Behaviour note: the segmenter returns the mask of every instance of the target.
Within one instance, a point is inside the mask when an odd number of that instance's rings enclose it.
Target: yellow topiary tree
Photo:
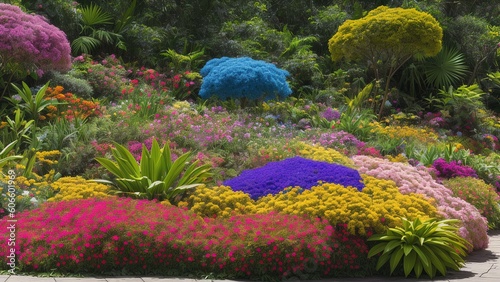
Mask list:
[[[436,55],[442,47],[442,29],[436,19],[428,13],[417,11],[416,9],[392,8],[381,6],[368,13],[365,17],[354,20],[347,20],[339,27],[338,31],[328,42],[329,49],[333,61],[338,61],[342,59],[357,61],[365,61],[374,72],[377,81],[385,77],[385,85],[383,98],[380,106],[379,117],[381,116],[384,105],[388,97],[391,78],[401,66],[415,55],[427,57]]]

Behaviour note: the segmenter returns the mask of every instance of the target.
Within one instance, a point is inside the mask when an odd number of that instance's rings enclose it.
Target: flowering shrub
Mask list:
[[[359,173],[355,170],[344,166],[305,159],[301,157],[295,157],[276,162],[271,162],[262,167],[250,170],[245,170],[237,177],[224,181],[224,185],[229,186],[236,191],[242,191],[249,194],[253,199],[257,199],[268,194],[275,194],[287,187],[291,187],[298,186],[304,189],[309,189],[314,186],[319,182],[334,183],[355,187],[355,189],[361,190],[364,186],[361,180]]]
[[[495,189],[492,185],[486,184],[483,180],[471,177],[457,177],[449,179],[443,181],[443,185],[453,191],[453,195],[462,199],[475,206],[488,221],[489,227],[495,229],[500,227],[500,196],[496,193]]]
[[[326,133],[321,133],[317,135],[310,136],[308,139],[311,143],[318,144],[324,147],[331,148],[339,151],[344,154],[351,155],[355,155],[359,151],[364,149],[366,145],[365,142],[360,141],[353,135],[347,132],[343,131],[338,131],[334,132]]]
[[[376,121],[371,123],[372,128],[371,132],[375,134],[380,135],[386,136],[392,139],[396,138],[404,140],[408,142],[418,142],[426,144],[430,143],[432,144],[437,142],[438,136],[432,129],[426,128],[420,128],[409,126],[384,126]]]
[[[27,14],[22,11],[19,7],[12,5],[0,3],[0,57],[2,61],[0,64],[0,74],[4,74],[4,66],[10,65],[11,69],[15,65],[19,70],[28,72],[35,71],[39,77],[46,71],[51,70],[68,71],[71,67],[70,46],[65,34],[61,30],[47,22],[42,16]]]
[[[187,207],[192,211],[201,216],[206,217],[222,217],[226,218],[236,214],[252,214],[254,210],[254,202],[249,195],[241,191],[233,191],[229,186],[224,186],[208,187],[204,185],[196,187],[185,201],[179,203],[179,206]]]
[[[102,113],[100,103],[97,101],[92,101],[86,100],[76,97],[71,93],[68,92],[64,93],[64,88],[61,86],[57,86],[53,88],[49,86],[47,89],[45,99],[48,100],[55,98],[61,104],[57,105],[52,105],[47,107],[48,113],[45,115],[50,119],[55,119],[63,117],[70,121],[76,118],[81,119],[85,119],[91,117],[98,117],[102,116]]]
[[[126,77],[129,73],[120,62],[115,55],[110,55],[100,61],[95,61],[88,55],[76,57],[73,61],[74,65],[73,68],[80,71],[75,72],[75,76],[86,79],[90,84],[94,90],[93,93],[94,97],[106,97],[112,100],[121,95],[122,89],[129,81]]]
[[[21,212],[25,210],[37,208],[40,204],[44,202],[49,198],[53,196],[53,191],[49,184],[53,182],[55,172],[53,169],[44,175],[39,175],[33,172],[29,177],[23,176],[24,166],[18,165],[14,170],[16,173],[16,177],[14,181],[16,199],[15,204],[16,204],[15,208],[16,212]],[[8,174],[0,173],[0,191],[2,196],[0,198],[0,207],[7,207],[9,202],[8,182]],[[2,213],[0,208],[0,215]]]
[[[16,231],[16,257],[20,271],[45,271],[54,270],[77,273],[88,272],[98,273],[121,270],[125,267],[132,273],[156,272],[167,273],[174,271],[183,272],[193,269],[206,272],[231,273],[238,277],[247,277],[254,275],[282,276],[287,273],[306,270],[306,260],[318,266],[315,272],[324,275],[331,275],[335,265],[340,268],[349,268],[342,264],[343,259],[332,259],[332,250],[350,239],[340,232],[334,235],[334,229],[323,220],[310,220],[303,217],[273,213],[248,216],[237,216],[226,219],[204,220],[189,211],[148,201],[114,197],[106,199],[89,199],[47,203],[35,211],[17,214],[18,225],[24,227]],[[346,243],[348,250],[356,247],[367,253],[367,247],[359,241]],[[6,268],[9,250],[5,248],[0,253],[3,262],[1,268]],[[8,223],[2,220],[0,227],[6,229]],[[2,240],[6,240],[8,232],[2,232]],[[330,247],[332,237],[334,245]]]
[[[55,192],[58,192],[54,196],[48,199],[48,201],[65,201],[77,199],[98,198],[109,197],[109,187],[105,185],[90,181],[87,180],[79,176],[73,177],[61,177],[50,185]]]
[[[437,172],[437,176],[442,178],[465,177],[477,177],[476,171],[472,168],[468,166],[462,165],[457,161],[452,161],[448,162],[440,157],[439,159],[435,160],[432,166]]]
[[[352,235],[370,236],[372,232],[383,232],[387,226],[392,227],[401,225],[400,217],[415,218],[427,218],[436,216],[437,212],[436,208],[419,194],[402,195],[392,181],[382,180],[371,177],[365,175],[365,187],[360,193],[354,188],[328,183],[312,187],[310,190],[303,190],[297,187],[285,190],[276,195],[270,195],[263,197],[256,202],[255,209],[256,213],[265,213],[273,210],[289,214],[301,214],[326,218],[333,225],[342,223],[347,225],[347,229]]]
[[[416,167],[401,163],[395,163],[387,160],[365,156],[354,156],[353,160],[358,167],[358,171],[363,174],[367,174],[379,178],[393,180],[399,188],[400,192],[404,194],[415,193],[422,194],[435,202],[438,208],[439,214],[445,218],[461,220],[463,225],[459,230],[460,236],[468,241],[474,247],[468,250],[475,249],[482,249],[486,248],[488,244],[487,227],[487,221],[474,206],[459,198],[453,196],[453,192],[449,189],[435,181],[426,167],[422,166]]]
[[[222,57],[224,58],[213,59],[207,62],[200,72],[203,77],[203,80],[199,94],[202,98],[208,98],[212,96],[216,96],[223,100],[230,98],[245,98],[250,100],[284,98],[290,95],[292,92],[286,81],[286,77],[290,74],[286,71],[278,68],[274,65],[266,62],[245,57],[239,58],[234,58]]]
[[[330,122],[335,120],[339,120],[341,115],[341,113],[336,109],[332,109],[330,106],[323,111],[321,112],[320,116]]]

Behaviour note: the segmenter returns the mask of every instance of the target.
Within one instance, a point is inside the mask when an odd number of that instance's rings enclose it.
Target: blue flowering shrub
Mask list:
[[[281,161],[271,162],[262,167],[250,170],[244,170],[239,176],[225,181],[223,184],[230,187],[235,191],[241,191],[248,194],[255,200],[263,196],[270,194],[277,194],[285,188],[298,186],[304,189],[309,189],[314,186],[318,185],[318,182],[339,184],[345,186],[353,186],[360,192],[364,187],[361,177],[357,170],[350,168],[341,165],[307,159],[300,157],[293,157]]]
[[[266,100],[288,97],[292,92],[286,80],[289,75],[287,71],[278,68],[273,64],[247,57],[235,58],[223,57],[209,60],[199,73],[203,76],[203,80],[199,94],[203,98],[207,98],[214,96],[224,100],[228,98],[234,98],[238,99],[245,98],[249,100],[257,100],[261,99]]]

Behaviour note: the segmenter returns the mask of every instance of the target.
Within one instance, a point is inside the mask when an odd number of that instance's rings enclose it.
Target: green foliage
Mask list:
[[[72,121],[68,121],[68,120],[64,118],[60,118],[50,123],[39,131],[43,132],[37,137],[41,143],[41,148],[46,151],[56,150],[60,150],[71,145],[71,142],[82,139],[84,133],[88,128],[86,125],[86,120],[82,120],[77,118]]]
[[[457,49],[444,47],[437,55],[426,60],[424,63],[425,74],[427,83],[437,89],[447,88],[453,86],[463,78],[467,72],[467,68],[463,54],[459,53]]]
[[[115,143],[115,148],[112,148],[112,153],[116,161],[114,162],[105,158],[95,158],[98,162],[116,177],[113,181],[103,180],[94,180],[101,183],[114,185],[118,189],[114,193],[121,195],[152,200],[153,199],[174,201],[176,196],[182,193],[186,190],[202,185],[211,175],[209,165],[198,165],[198,160],[188,166],[187,160],[191,156],[189,152],[181,155],[173,162],[168,142],[163,148],[160,148],[156,140],[153,140],[151,152],[143,145],[142,155],[139,165],[131,153],[122,145]]]
[[[201,50],[196,50],[187,54],[181,54],[172,49],[170,49],[160,54],[169,60],[169,67],[176,73],[187,70],[191,70],[195,68],[199,68],[200,64],[203,62],[202,59],[203,58],[205,51],[203,47]]]
[[[438,94],[440,96],[435,99],[430,98],[428,101],[437,103],[437,107],[443,110],[455,112],[457,114],[464,109],[468,109],[466,114],[470,114],[477,109],[483,107],[482,96],[485,94],[477,84],[474,84],[469,86],[463,85],[455,89],[451,86],[446,90],[440,90]]]
[[[113,24],[113,19],[111,15],[103,11],[101,7],[93,3],[88,6],[80,9],[81,17],[81,24],[80,22],[81,29],[80,36],[71,42],[71,47],[74,55],[79,55],[83,53],[87,54],[91,54],[96,51],[103,45],[113,45],[119,49],[126,50],[125,44],[122,40],[122,35],[105,29],[104,26],[108,26]]]
[[[10,153],[14,148],[18,140],[16,140],[4,146],[1,141],[0,144],[0,149],[1,147],[0,156],[0,169],[6,164],[11,161],[15,160],[22,159],[22,156],[18,155],[11,155]]]
[[[53,87],[58,86],[62,86],[65,91],[75,94],[79,97],[86,99],[91,99],[93,96],[93,88],[87,80],[80,78],[74,76],[70,74],[62,74],[58,72],[51,72],[49,76],[47,77],[50,81],[50,86]]]
[[[64,31],[70,41],[78,36],[78,15],[77,11],[78,3],[72,0],[20,0],[19,2],[30,11],[33,11],[47,18],[50,22],[52,24]]]
[[[457,177],[449,179],[443,181],[443,185],[449,188],[453,191],[454,196],[461,198],[475,206],[488,221],[488,225],[490,229],[496,229],[500,228],[500,197],[493,186],[485,183],[483,180],[471,177]]]
[[[316,13],[309,18],[311,33],[319,35],[320,43],[327,42],[331,35],[338,31],[339,26],[348,18],[348,14],[337,5],[331,5],[321,9]]]
[[[455,225],[460,221],[454,219],[440,220],[432,219],[422,222],[418,219],[411,221],[403,218],[403,227],[389,228],[385,234],[376,234],[369,238],[368,241],[383,241],[370,249],[368,255],[369,259],[377,254],[382,253],[378,260],[376,268],[378,270],[389,261],[391,275],[401,263],[401,258],[405,276],[408,277],[413,270],[417,278],[424,272],[431,278],[435,277],[438,270],[444,277],[448,268],[458,271],[465,264],[464,257],[466,256],[467,242],[457,234],[458,229]]]
[[[9,144],[12,142],[17,141],[13,150],[14,153],[21,153],[22,149],[26,148],[26,145],[30,144],[32,139],[31,137],[32,133],[34,124],[34,120],[30,120],[28,121],[24,119],[24,113],[20,109],[16,109],[14,119],[11,119],[8,115],[6,118],[7,126],[6,126],[0,130],[1,134],[1,138],[0,142],[4,144]]]
[[[468,84],[472,84],[477,78],[485,74],[489,67],[492,66],[496,55],[497,45],[500,40],[500,36],[490,32],[488,22],[480,17],[469,15],[461,16],[451,21],[446,31],[446,36],[450,42],[458,47],[463,54],[465,54],[465,58],[468,65],[471,66],[472,71],[469,77]]]
[[[29,115],[29,118],[32,118],[34,121],[35,127],[39,118],[40,114],[46,107],[59,104],[58,100],[52,99],[48,100],[44,99],[45,94],[49,84],[49,81],[39,89],[35,95],[33,95],[31,90],[23,80],[21,89],[14,84],[11,85],[15,89],[22,100],[22,102],[16,101],[18,100],[11,98],[7,99],[17,108],[21,109],[25,113]]]
[[[345,111],[341,114],[340,121],[337,127],[339,129],[347,132],[352,134],[358,138],[359,140],[366,141],[369,139],[371,130],[370,123],[376,118],[374,114],[370,111],[359,111],[353,110],[355,111]]]

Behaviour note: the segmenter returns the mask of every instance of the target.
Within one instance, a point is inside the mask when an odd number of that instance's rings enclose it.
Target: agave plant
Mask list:
[[[368,241],[383,241],[370,249],[368,256],[369,258],[382,253],[377,262],[376,269],[378,270],[389,261],[391,274],[400,264],[403,257],[403,267],[406,278],[413,271],[418,279],[424,270],[430,278],[434,278],[438,270],[444,276],[448,268],[458,270],[465,265],[464,257],[466,256],[467,242],[457,234],[458,230],[456,226],[460,221],[456,219],[450,219],[442,220],[432,219],[422,222],[418,219],[412,221],[402,218],[403,223],[402,227],[390,228],[383,234],[376,234],[369,238]]]
[[[174,161],[171,158],[171,152],[168,143],[161,149],[156,140],[153,139],[151,152],[143,145],[142,155],[139,165],[131,153],[122,145],[115,143],[115,148],[112,149],[112,154],[116,162],[105,158],[95,158],[99,163],[116,177],[113,181],[101,179],[93,180],[97,182],[112,185],[118,189],[112,192],[120,195],[149,200],[157,199],[161,201],[166,199],[171,201],[178,195],[187,190],[203,184],[205,180],[212,176],[210,165],[198,165],[198,161],[188,164],[188,160],[190,156],[190,152],[183,154]]]

